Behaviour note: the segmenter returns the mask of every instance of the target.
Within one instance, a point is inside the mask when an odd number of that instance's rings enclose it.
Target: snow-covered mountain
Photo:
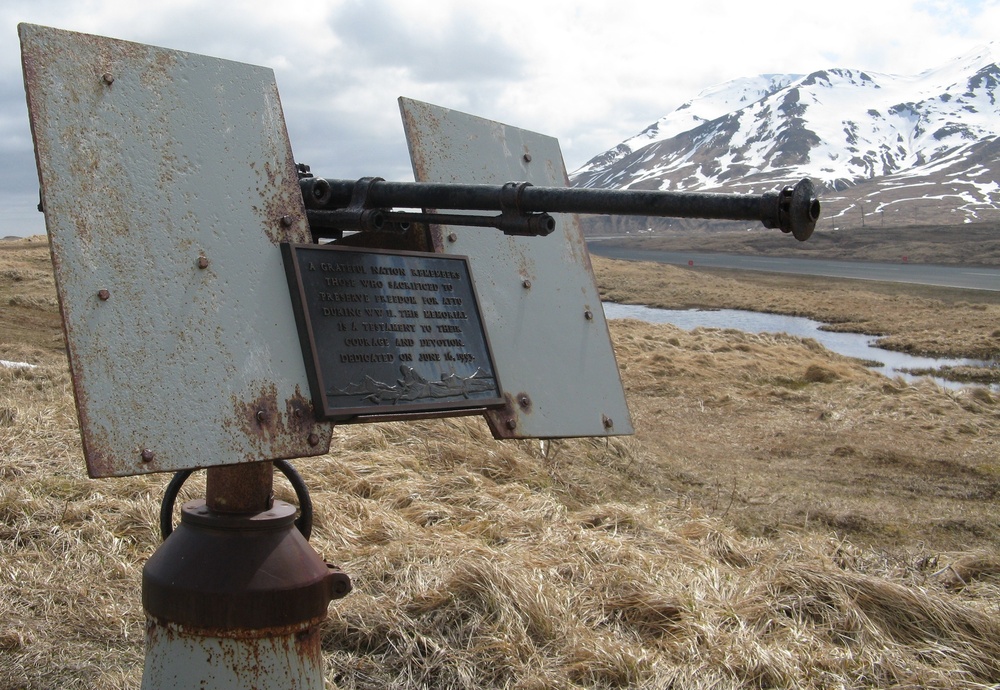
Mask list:
[[[630,139],[597,156],[570,176],[574,186],[644,189],[761,192],[808,176],[820,185],[825,217],[832,223],[874,215],[883,225],[948,224],[1000,220],[1000,43],[990,43],[939,67],[911,77],[840,68],[819,71],[808,75],[765,75],[735,80],[708,89]]]

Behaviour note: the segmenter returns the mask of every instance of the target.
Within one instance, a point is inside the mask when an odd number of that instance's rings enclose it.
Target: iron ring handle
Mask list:
[[[276,460],[273,464],[287,479],[295,492],[299,505],[299,513],[294,524],[299,531],[306,540],[310,539],[313,523],[313,505],[306,485],[301,476],[287,460]],[[172,515],[175,502],[181,488],[189,476],[193,473],[194,469],[187,469],[176,472],[166,487],[161,504],[159,519],[160,532],[163,540],[167,539],[173,531]]]

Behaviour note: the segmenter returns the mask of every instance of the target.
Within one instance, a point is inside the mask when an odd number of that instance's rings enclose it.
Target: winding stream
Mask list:
[[[821,331],[822,323],[807,318],[732,309],[708,310],[671,310],[604,302],[604,311],[608,320],[631,318],[653,323],[669,323],[685,330],[692,330],[697,327],[731,328],[753,333],[784,333],[795,336],[814,339],[831,351],[850,357],[880,364],[870,368],[891,378],[900,377],[910,383],[922,378],[902,371],[909,369],[933,369],[945,366],[989,366],[989,362],[971,359],[954,359],[923,357],[874,347],[875,337],[862,334]],[[928,376],[942,387],[957,389],[971,385]],[[990,386],[995,391],[999,386]]]

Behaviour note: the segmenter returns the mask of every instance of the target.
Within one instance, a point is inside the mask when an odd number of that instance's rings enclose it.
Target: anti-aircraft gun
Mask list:
[[[403,98],[400,107],[417,183],[325,180],[295,165],[272,70],[205,56],[31,25],[20,25],[22,61],[39,178],[87,470],[92,478],[174,472],[160,507],[163,542],[143,568],[142,599],[147,616],[143,688],[323,688],[324,680],[320,626],[331,600],[348,594],[352,580],[311,548],[309,494],[287,460],[328,455],[335,424],[481,414],[497,438],[600,437],[633,433],[632,424],[585,242],[572,213],[590,213],[756,220],[805,241],[813,230],[821,209],[808,179],[783,190],[756,195],[565,189],[565,167],[555,138]],[[171,509],[186,475],[207,468],[205,498],[185,502],[176,530]],[[273,469],[288,477],[300,507],[273,498]]]
[[[810,237],[820,214],[820,206],[810,179],[803,179],[795,185],[757,195],[739,194],[545,187],[538,187],[526,182],[511,182],[501,185],[442,184],[391,182],[375,177],[362,178],[356,181],[313,178],[307,166],[299,165],[300,183],[313,238],[341,236],[344,231],[381,232],[402,232],[411,222],[495,228],[508,235],[525,236],[547,236],[555,227],[551,213],[566,213],[760,221],[766,228],[777,228],[803,242]],[[499,211],[497,216],[395,211],[395,207],[471,211]]]
[[[631,432],[624,405],[604,404],[598,417],[593,409],[571,412],[553,426],[535,419],[536,404],[548,415],[572,393],[557,399],[537,382],[551,377],[551,355],[534,374],[524,374],[539,351],[586,341],[591,330],[570,318],[563,329],[553,327],[552,319],[569,304],[555,295],[573,285],[547,276],[532,306],[513,296],[518,281],[524,289],[533,285],[531,276],[510,276],[510,264],[544,256],[547,244],[574,243],[564,231],[559,238],[548,238],[558,228],[554,214],[605,214],[755,220],[805,241],[812,233],[821,208],[810,180],[760,195],[564,188],[511,182],[498,185],[453,183],[389,182],[377,177],[337,180],[313,177],[307,165],[298,165],[298,176],[313,244],[282,245],[315,407],[321,418],[343,423],[414,415],[455,414],[464,410],[483,411],[496,437],[517,438]],[[484,307],[475,290],[477,272],[465,263],[483,258],[465,257],[458,261],[439,256],[448,243],[429,238],[428,226],[495,228],[510,238],[527,238],[514,249],[502,240],[474,253],[503,254],[502,263],[486,264],[493,294]],[[504,332],[532,330],[539,336],[515,343]],[[606,396],[613,382],[588,389],[590,400]],[[600,419],[600,426],[578,425],[566,417]],[[593,306],[582,309],[586,321],[596,318]],[[372,315],[390,319],[392,323],[371,323]],[[451,229],[446,236],[454,244],[459,236]],[[336,352],[323,343],[344,343]],[[592,377],[599,366],[583,368]],[[517,349],[517,368],[510,352]],[[497,277],[507,271],[510,282]]]

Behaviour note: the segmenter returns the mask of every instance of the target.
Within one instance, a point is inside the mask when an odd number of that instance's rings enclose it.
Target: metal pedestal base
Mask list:
[[[143,568],[142,598],[147,617],[146,654],[142,690],[197,688],[201,690],[322,690],[324,683],[319,628],[331,600],[346,595],[352,587],[349,578],[341,570],[323,561],[294,525],[295,507],[277,500],[268,510],[231,514],[211,510],[203,499],[184,504],[180,526],[164,541]]]
[[[207,688],[221,690],[322,690],[324,685],[319,622],[300,626],[298,630],[290,629],[283,635],[271,630],[263,637],[240,637],[220,636],[219,631],[207,631],[168,623],[148,617],[146,628],[146,656],[141,690],[174,690],[182,688]]]

